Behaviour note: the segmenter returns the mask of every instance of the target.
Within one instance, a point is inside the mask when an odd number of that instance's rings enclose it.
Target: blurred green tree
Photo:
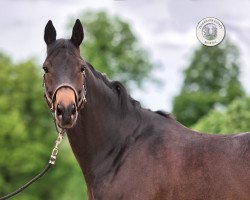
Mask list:
[[[97,12],[93,12],[87,11],[82,15],[81,20],[83,22],[85,37],[81,47],[82,56],[94,66],[96,70],[106,73],[109,78],[121,81],[128,87],[135,86],[140,86],[145,79],[152,79],[149,75],[156,65],[153,65],[150,61],[148,53],[143,49],[141,47],[138,40],[132,31],[129,23],[117,17],[110,16],[105,12],[101,11]],[[70,20],[70,29],[71,30],[74,20]]]
[[[15,64],[6,56],[0,53],[0,134],[0,197],[18,188],[43,169],[48,161],[56,136],[53,122],[46,104],[43,98],[42,75],[34,61],[30,60],[19,64]],[[75,166],[77,165],[68,146],[63,145],[59,156],[56,167],[43,178],[24,192],[18,195],[15,199],[26,200],[61,199],[68,192],[65,188],[73,174],[72,171],[77,171]],[[87,196],[84,193],[84,186],[76,195],[76,199],[80,199]]]
[[[52,119],[48,120],[50,116],[47,106],[43,99],[42,74],[33,60],[15,64],[5,54],[0,54],[0,122],[1,126],[0,135],[0,196],[16,189],[40,171],[48,161],[54,141],[56,136]],[[146,78],[150,79],[149,74],[155,66],[150,63],[148,53],[141,48],[137,39],[131,29],[128,23],[116,17],[110,17],[104,12],[87,12],[82,16],[85,33],[85,39],[81,49],[83,53],[83,57],[90,61],[97,70],[106,73],[110,78],[120,80],[128,86],[140,86]],[[68,144],[65,141],[58,158],[56,167],[37,183],[33,185],[23,193],[19,195],[15,198],[21,200],[60,199],[64,200],[73,199],[87,199],[86,187],[84,183],[82,174],[79,168]]]
[[[246,132],[250,130],[250,98],[248,97],[243,97],[233,101],[224,111],[214,110],[210,111],[209,114],[200,119],[192,128],[195,130],[213,134],[217,133],[220,134],[226,134],[233,133]]]
[[[200,46],[194,53],[189,65],[184,72],[184,82],[179,95],[174,98],[173,105],[173,112],[177,119],[177,120],[187,126],[191,126],[200,118],[209,112],[209,110],[217,106],[226,106],[237,97],[245,95],[239,80],[240,67],[239,58],[239,53],[237,47],[228,40],[223,43],[223,44],[212,47]]]

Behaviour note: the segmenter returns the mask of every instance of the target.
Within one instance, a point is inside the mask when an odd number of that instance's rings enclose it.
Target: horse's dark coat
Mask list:
[[[129,96],[121,83],[117,82],[111,82],[101,74],[95,71],[91,65],[85,62],[87,97],[87,102],[85,106],[80,112],[75,126],[67,131],[68,137],[73,151],[83,172],[88,188],[89,199],[94,200],[190,200],[250,200],[250,134],[232,135],[208,135],[195,132],[181,125],[168,114],[161,111],[154,112],[141,108],[140,104]],[[49,45],[47,62],[56,64],[65,63],[65,56],[68,63],[55,68],[50,66],[55,72],[50,75],[59,81],[58,75],[68,81],[68,73],[72,73],[79,67],[74,60],[80,59],[79,49],[74,47],[70,40],[60,39]],[[72,76],[70,81],[75,82]]]

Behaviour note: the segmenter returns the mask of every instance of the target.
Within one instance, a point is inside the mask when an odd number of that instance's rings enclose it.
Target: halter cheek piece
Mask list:
[[[43,81],[43,85],[45,89],[44,90],[44,96],[49,107],[51,111],[55,111],[54,104],[55,98],[57,91],[63,87],[67,87],[73,90],[76,98],[76,104],[77,110],[81,109],[87,101],[86,96],[87,91],[85,86],[83,83],[83,89],[82,94],[80,99],[79,96],[75,89],[72,85],[68,84],[61,84],[58,86],[57,87],[53,93],[52,98],[50,98],[45,86],[45,81]],[[84,70],[82,73],[85,79],[85,83],[86,81],[86,75]]]

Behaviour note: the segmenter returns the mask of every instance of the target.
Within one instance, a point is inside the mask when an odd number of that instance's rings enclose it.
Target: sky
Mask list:
[[[241,80],[244,87],[249,94],[250,92],[250,14],[250,0],[184,0],[180,1],[172,0],[105,0],[107,1],[99,0],[0,0],[0,51],[3,51],[13,58],[16,62],[33,57],[37,58],[40,65],[45,57],[46,51],[43,36],[44,28],[48,20],[52,20],[57,32],[59,38],[66,36],[66,28],[69,18],[78,18],[85,10],[105,10],[111,15],[117,15],[130,22],[133,31],[139,40],[143,48],[148,51],[153,62],[161,65],[161,68],[153,72],[154,76],[162,80],[163,85],[159,86],[151,83],[145,83],[143,90],[137,89],[131,91],[133,97],[138,100],[146,107],[156,110],[160,109],[162,110],[171,111],[173,97],[178,94],[182,84],[183,78],[183,69],[188,66],[192,53],[200,44],[196,36],[196,27],[200,20],[206,17],[216,17],[222,21],[226,29],[226,38],[230,38],[240,49],[242,66],[241,71]]]

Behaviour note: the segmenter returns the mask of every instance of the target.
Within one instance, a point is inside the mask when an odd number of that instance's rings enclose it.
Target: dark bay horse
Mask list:
[[[54,113],[58,126],[67,129],[67,133],[71,147],[84,175],[90,200],[250,200],[250,133],[245,133],[234,135],[211,135],[198,133],[183,126],[167,114],[161,111],[155,112],[142,108],[138,102],[131,98],[122,84],[116,81],[110,81],[81,58],[79,47],[84,37],[83,28],[78,19],[74,26],[71,39],[56,39],[56,31],[51,21],[46,24],[44,38],[47,45],[47,57],[43,65],[44,71],[45,95],[48,105]]]

